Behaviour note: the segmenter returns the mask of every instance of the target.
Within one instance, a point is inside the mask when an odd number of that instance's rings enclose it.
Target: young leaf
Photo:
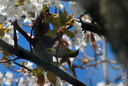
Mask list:
[[[0,37],[3,37],[5,33],[3,29],[0,29]]]
[[[85,59],[82,60],[82,64],[89,64],[90,62],[90,60],[85,58]]]
[[[44,86],[45,82],[45,78],[43,73],[39,73],[41,74],[37,77],[37,84],[39,84],[39,86]]]
[[[15,4],[16,6],[20,6],[24,5],[24,0],[20,0],[16,3]]]
[[[89,41],[90,32],[89,34],[88,32],[85,36],[85,42],[88,43]]]
[[[32,73],[34,73],[34,74],[37,78],[37,82],[36,80],[37,84],[40,84],[38,85],[43,86],[45,82],[45,79],[44,74],[41,68],[38,67],[34,69],[33,68]]]
[[[57,27],[61,27],[61,25],[59,19],[59,15],[55,14],[52,14],[46,18],[45,21],[53,24],[53,25]]]
[[[4,23],[3,23],[1,24],[0,25],[0,29],[2,29]]]
[[[21,61],[23,62],[21,63],[23,66],[27,64],[26,63],[25,61]]]
[[[45,36],[54,37],[57,33],[57,31],[53,29],[53,30],[50,29],[45,35]]]
[[[9,60],[9,57],[5,55],[4,54],[1,58],[1,61],[4,61]],[[9,67],[13,64],[11,62],[7,62],[3,64],[4,66]]]
[[[42,71],[42,69],[38,67],[34,69],[33,68],[32,73],[34,73],[34,75],[38,77]]]
[[[74,15],[72,14],[70,14],[67,19],[66,21],[66,25],[71,23],[73,21],[74,17]]]
[[[47,74],[47,79],[54,85],[56,85],[57,77],[56,75],[51,72],[48,71]]]
[[[70,50],[69,53],[69,57],[76,57],[78,55],[79,51],[79,49],[74,51]]]
[[[96,41],[94,37],[94,35],[95,34],[91,33],[91,44],[94,51],[96,51],[96,47],[98,47],[96,45]]]
[[[68,15],[66,10],[64,8],[64,14],[59,8],[59,19],[62,27],[63,26],[66,24],[67,19],[67,15]]]
[[[49,10],[49,9],[46,4],[43,4],[43,7],[42,12],[45,12]]]

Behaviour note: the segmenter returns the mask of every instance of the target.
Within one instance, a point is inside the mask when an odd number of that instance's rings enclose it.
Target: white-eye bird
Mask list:
[[[70,50],[68,47],[64,46],[61,46],[60,44],[59,48],[58,46],[53,46],[52,48],[49,48],[48,52],[49,50],[49,53],[58,58],[61,58],[60,63],[61,64],[69,60],[69,58],[74,58],[78,55],[79,51],[79,49],[74,51]],[[58,50],[57,48],[58,47]],[[56,56],[56,54],[57,54],[57,55]]]

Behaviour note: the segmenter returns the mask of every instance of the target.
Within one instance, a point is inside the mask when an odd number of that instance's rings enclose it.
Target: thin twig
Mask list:
[[[21,70],[17,83],[16,81],[16,86],[18,86],[22,73],[22,72]]]
[[[109,62],[107,63],[117,64],[117,62],[113,60],[99,60],[101,61],[97,61],[93,64],[86,64],[86,66],[85,68],[83,64],[82,66],[80,65],[73,65],[77,68],[83,69],[87,69],[87,68],[92,66],[95,67],[99,64]]]
[[[90,86],[92,86],[92,79],[89,79],[90,83]]]
[[[25,32],[18,24],[16,19],[12,24],[13,24],[14,28],[20,32],[26,39],[28,41],[30,41],[30,37],[28,36],[27,32]]]
[[[0,86],[2,86],[3,80],[6,74],[6,72],[5,72],[2,77],[1,80]]]
[[[55,14],[57,14],[57,7],[55,5]]]
[[[75,68],[71,63],[71,62],[68,58],[67,64],[68,62],[69,69],[71,73],[74,77],[76,77]]]
[[[15,64],[26,69],[31,72],[32,70],[23,65],[20,64],[14,61],[13,61]]]
[[[33,34],[32,33],[35,27],[37,20],[38,19],[36,19],[33,24],[30,35],[29,41],[30,49],[31,53],[33,53],[32,48],[32,44],[33,40],[32,42],[32,36]]]
[[[117,67],[112,66],[112,64],[110,63],[108,63],[111,68],[115,70],[119,70],[123,68],[123,66],[122,65]]]
[[[18,57],[13,59],[2,61],[0,61],[0,63],[4,63],[17,60],[18,59],[20,58]]]
[[[85,59],[94,60],[95,60],[95,59],[91,57],[86,55],[86,52],[84,47],[83,51],[83,55]]]
[[[13,69],[4,65],[5,67],[12,71],[16,72],[20,72],[20,71]]]
[[[30,49],[31,53],[33,53],[32,49],[32,45],[31,41],[33,29],[34,29],[35,25],[34,24],[31,30],[30,38],[29,41]]]

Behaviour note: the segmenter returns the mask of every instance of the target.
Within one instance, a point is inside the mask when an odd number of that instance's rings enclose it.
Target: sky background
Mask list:
[[[102,64],[98,64],[96,68],[92,67],[88,67],[90,68],[84,70],[76,69],[76,74],[79,80],[85,83],[89,86],[90,86],[90,78],[92,82],[92,86],[96,86],[96,84],[100,82],[104,82],[103,71],[103,69]],[[109,79],[111,82],[115,82],[115,79],[119,74],[120,76],[121,70],[113,70],[108,64],[108,71]],[[29,44],[25,39],[20,33],[18,33],[19,35],[18,44],[24,48],[28,50],[29,50]],[[109,43],[107,43],[107,58],[110,59],[115,59],[115,57],[111,49],[111,47]],[[89,56],[94,57],[94,53],[90,44],[89,43],[86,49],[86,54]],[[15,73],[14,77],[17,78],[17,76],[20,74],[9,70],[2,65],[0,63],[0,71],[3,73],[7,71],[9,71],[13,73],[14,75]],[[72,11],[68,9],[69,7],[69,3],[63,2],[62,2],[65,6],[65,7],[68,12],[68,14],[72,13]],[[30,33],[31,29],[32,28],[24,27],[23,27],[25,31],[26,31]],[[50,7],[50,12],[54,12],[54,8],[52,7]],[[101,45],[101,49],[102,49],[103,43],[100,41],[97,43]],[[79,53],[79,57],[82,57],[82,53]],[[21,60],[16,61],[20,63]],[[0,57],[1,59],[1,55],[0,53]],[[74,61],[77,62],[77,61],[78,60]],[[119,80],[118,84],[120,82]],[[17,68],[18,70],[18,67]]]

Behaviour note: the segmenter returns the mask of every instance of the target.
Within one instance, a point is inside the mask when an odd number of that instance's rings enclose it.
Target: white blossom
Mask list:
[[[72,31],[75,35],[75,36],[72,40],[72,44],[74,45],[76,49],[81,49],[79,50],[83,51],[86,45],[87,45],[84,40],[84,35],[85,37],[84,31],[82,31],[81,25],[82,24],[75,21],[73,25],[74,27],[73,31]]]
[[[11,72],[7,72],[5,76],[6,77],[4,81],[5,84],[9,86],[11,86],[13,79],[13,74]]]
[[[28,62],[25,66],[30,69],[32,69],[33,63],[32,63],[28,61]]]
[[[62,39],[63,38],[67,43],[68,41],[68,48],[71,49],[72,47],[71,39],[68,39],[70,38],[66,35],[63,35]]]
[[[0,14],[6,16],[7,18],[8,19],[14,21],[16,19],[22,18],[20,17],[24,15],[25,15],[27,19],[24,21],[28,20],[29,23],[30,21],[36,19],[38,15],[39,15],[41,10],[42,10],[43,4],[45,4],[49,7],[50,6],[55,6],[59,8],[63,8],[63,5],[62,5],[60,0],[24,0],[22,3],[24,4],[20,6],[16,6],[16,3],[20,0],[0,0],[0,9],[1,7],[0,12]],[[35,16],[32,16],[33,15]]]
[[[3,28],[7,28],[8,32],[3,34],[5,35],[2,37],[3,40],[12,45],[14,45],[13,34],[13,25],[12,27],[11,23],[6,24],[8,25],[1,27]],[[17,31],[17,33],[18,33],[18,32]],[[17,36],[18,38],[18,35]]]
[[[26,86],[25,79],[22,77],[21,77],[18,85],[21,86]]]
[[[101,38],[98,34],[94,33],[94,37],[96,41],[102,41],[102,36]]]
[[[75,14],[78,18],[84,11],[84,10],[80,5],[79,3],[71,1],[69,4],[70,4],[70,5],[69,9],[73,10],[74,16]]]
[[[36,77],[32,75],[29,77],[27,77],[28,85],[31,86],[39,86],[35,83],[36,81]]]
[[[3,76],[3,75],[0,71],[0,82],[1,84],[1,80]]]
[[[105,86],[107,85],[103,82],[99,82],[101,83],[97,83],[97,86]]]

